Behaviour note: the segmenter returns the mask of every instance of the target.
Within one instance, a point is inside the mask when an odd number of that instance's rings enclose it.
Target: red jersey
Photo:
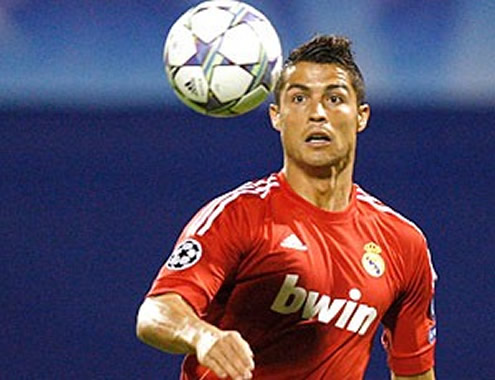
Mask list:
[[[252,348],[255,362],[254,379],[362,379],[369,360],[374,335],[380,323],[386,328],[383,339],[388,355],[389,366],[398,375],[410,375],[425,372],[434,365],[435,325],[432,304],[435,277],[425,238],[417,227],[354,184],[348,208],[340,212],[328,212],[310,204],[291,189],[282,172],[256,182],[250,182],[212,201],[200,210],[184,229],[173,251],[156,278],[148,295],[157,295],[169,292],[179,293],[203,319],[224,330],[237,330]],[[187,355],[183,364],[182,379],[217,379],[213,373],[198,363],[194,355]]]

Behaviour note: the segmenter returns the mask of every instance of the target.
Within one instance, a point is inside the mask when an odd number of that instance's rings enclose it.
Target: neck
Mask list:
[[[283,172],[289,185],[299,195],[315,206],[325,210],[334,212],[344,210],[349,204],[353,185],[352,176],[352,165],[347,165],[342,169],[335,166],[328,168],[302,168],[296,165],[291,165],[286,163],[283,168]]]

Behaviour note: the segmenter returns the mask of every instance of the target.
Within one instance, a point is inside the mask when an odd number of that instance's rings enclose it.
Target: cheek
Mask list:
[[[293,129],[286,125],[285,126],[282,130],[281,135],[281,137],[283,142],[286,147],[291,147],[296,139]]]
[[[334,113],[331,122],[335,128],[340,148],[347,149],[355,145],[358,126],[357,116],[348,106],[347,109],[340,110]]]
[[[284,120],[287,125],[291,125],[297,122],[304,117],[303,115],[303,111],[301,107],[297,108],[291,108],[289,105],[286,109],[286,112],[282,115]]]
[[[352,108],[347,106],[343,106],[333,112],[330,117],[331,123],[340,131],[345,135],[351,135],[356,133],[359,125],[358,120],[357,113]]]
[[[280,123],[281,129],[284,135],[288,137],[296,135],[301,128],[302,123],[302,119],[299,113],[291,112],[293,113],[289,113],[281,115]]]
[[[291,151],[297,150],[300,139],[300,133],[297,127],[298,123],[293,120],[289,120],[285,119],[283,123],[281,130],[281,139],[284,146],[286,150]]]
[[[330,117],[333,117],[340,120],[344,122],[347,121],[354,120],[354,122],[357,118],[357,112],[355,108],[347,104],[341,104],[341,105],[337,107],[331,112]]]

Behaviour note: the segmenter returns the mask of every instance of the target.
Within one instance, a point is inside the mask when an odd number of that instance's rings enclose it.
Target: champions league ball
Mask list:
[[[277,33],[267,18],[260,12],[251,6],[238,1],[228,0],[216,0],[204,2],[190,9],[177,20],[170,29],[165,43],[163,55],[166,74],[175,93],[189,107],[203,114],[218,117],[228,117],[243,114],[259,106],[268,96],[273,88],[282,66],[282,49]]]

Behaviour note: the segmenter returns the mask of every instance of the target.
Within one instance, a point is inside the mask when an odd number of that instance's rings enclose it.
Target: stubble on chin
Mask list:
[[[336,157],[320,162],[316,161],[311,163],[311,160],[297,159],[295,160],[300,167],[308,174],[312,177],[321,179],[330,178],[334,177],[339,174],[345,170],[351,165],[353,165],[353,161],[355,153],[353,149],[350,146],[345,153]]]

